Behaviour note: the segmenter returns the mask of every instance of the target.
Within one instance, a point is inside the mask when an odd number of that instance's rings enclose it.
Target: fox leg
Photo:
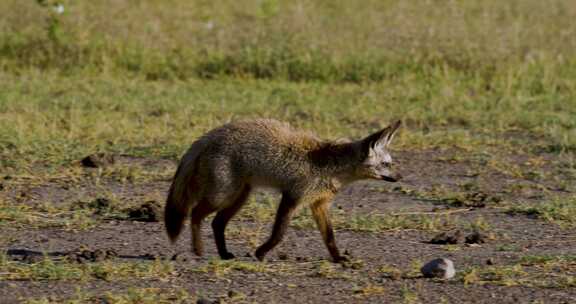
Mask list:
[[[275,247],[282,239],[287,229],[288,225],[293,213],[298,205],[298,200],[293,198],[289,194],[284,193],[278,208],[272,232],[268,240],[263,244],[256,250],[255,255],[258,260],[262,261],[267,253]]]
[[[216,210],[208,201],[203,200],[191,211],[191,233],[193,248],[194,253],[198,256],[203,256],[203,245],[201,237],[201,228],[203,220],[207,216]]]
[[[250,186],[246,185],[242,189],[239,195],[235,199],[233,203],[228,207],[223,209],[218,212],[212,222],[212,226],[215,240],[218,252],[220,256],[223,260],[233,259],[235,256],[227,250],[226,245],[225,234],[225,230],[227,225],[230,220],[243,206],[247,200],[250,193]]]
[[[318,228],[320,231],[323,238],[325,244],[333,260],[336,263],[344,262],[348,260],[345,256],[340,255],[340,253],[337,247],[332,226],[328,210],[329,208],[330,201],[332,197],[322,198],[316,201],[311,205],[311,209]]]

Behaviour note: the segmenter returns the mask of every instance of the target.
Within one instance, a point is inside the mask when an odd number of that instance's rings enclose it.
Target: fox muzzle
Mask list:
[[[388,176],[381,176],[381,179],[388,182],[396,182],[402,179],[402,175],[398,173]]]

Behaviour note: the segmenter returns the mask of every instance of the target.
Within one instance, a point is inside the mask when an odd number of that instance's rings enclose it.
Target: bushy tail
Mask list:
[[[175,242],[179,235],[189,214],[191,209],[195,206],[196,202],[192,195],[192,188],[195,184],[194,179],[196,168],[195,163],[203,145],[200,140],[194,144],[183,157],[180,163],[172,182],[167,199],[164,212],[164,221],[167,233],[171,241]]]

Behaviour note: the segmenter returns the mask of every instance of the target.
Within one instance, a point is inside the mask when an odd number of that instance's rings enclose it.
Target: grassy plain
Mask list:
[[[535,302],[550,295],[547,290],[574,287],[573,238],[566,237],[574,230],[576,194],[576,3],[567,0],[455,1],[344,0],[290,1],[261,0],[235,1],[133,1],[129,0],[71,1],[4,0],[0,2],[0,231],[0,250],[0,285],[0,296],[28,288],[27,283],[79,280],[95,284],[106,293],[102,298],[66,287],[64,296],[49,296],[53,285],[45,285],[35,294],[22,293],[30,303],[87,302],[105,299],[108,303],[191,302],[198,297],[221,298],[221,294],[202,282],[211,282],[224,289],[234,288],[224,302],[290,301],[301,279],[312,288],[336,288],[336,300],[379,298],[410,303],[437,301],[462,302],[457,290],[468,289],[472,299],[485,298],[483,284],[512,302],[529,288]],[[386,125],[390,120],[401,118],[406,122],[394,145],[395,155],[416,176],[401,187],[355,186],[337,202],[333,220],[347,246],[358,246],[359,260],[349,268],[340,269],[328,263],[298,259],[264,265],[244,260],[228,263],[200,259],[193,267],[179,261],[140,262],[124,258],[82,266],[49,257],[31,264],[12,260],[9,250],[23,247],[40,252],[65,251],[81,245],[138,248],[124,256],[144,256],[147,240],[137,235],[119,245],[99,234],[118,236],[116,229],[145,229],[139,233],[163,239],[162,228],[155,222],[134,227],[127,221],[126,208],[146,200],[162,200],[176,161],[193,140],[206,131],[230,120],[249,117],[273,117],[313,131],[326,138],[357,138]],[[265,236],[275,208],[275,197],[258,196],[240,217],[231,237],[250,240],[244,246],[255,247]],[[420,281],[414,271],[430,253],[452,255],[464,268],[454,281],[447,283]],[[425,242],[435,233],[453,229],[490,232],[497,239],[479,249],[462,245],[429,248]],[[92,170],[77,166],[81,158],[99,152],[115,155],[123,160],[111,167]],[[292,223],[308,245],[307,236],[316,233],[306,211]],[[105,197],[115,204],[105,214],[77,204]],[[296,257],[323,254],[317,235],[306,249],[293,244]],[[232,282],[284,281],[267,286],[274,291],[269,295]],[[124,287],[95,283],[113,278],[124,283]],[[161,251],[169,246],[161,241],[151,241],[153,250]],[[496,264],[486,268],[478,259],[495,258]],[[65,7],[62,15],[53,10],[56,1]],[[41,241],[44,230],[50,246]],[[136,280],[152,281],[145,287]],[[63,242],[62,234],[75,241]]]

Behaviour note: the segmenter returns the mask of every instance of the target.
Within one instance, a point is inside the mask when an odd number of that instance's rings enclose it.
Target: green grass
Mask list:
[[[499,135],[506,131],[520,129],[544,136],[543,146],[556,145],[565,149],[572,147],[574,127],[570,118],[574,103],[562,101],[570,95],[546,102],[538,97],[533,101],[517,96],[499,100],[500,93],[478,99],[466,96],[469,83],[434,77],[419,81],[408,78],[402,81],[386,81],[378,84],[352,85],[338,85],[314,83],[296,83],[241,80],[169,82],[149,82],[141,80],[125,80],[113,78],[65,78],[49,74],[36,77],[9,76],[2,86],[0,97],[0,124],[4,131],[0,138],[2,148],[2,167],[23,167],[25,162],[41,157],[43,163],[67,164],[86,154],[98,151],[172,157],[180,154],[193,139],[209,129],[232,119],[267,116],[289,121],[301,127],[313,130],[325,137],[358,137],[366,135],[395,118],[404,118],[407,130],[401,133],[397,147],[405,146],[419,148],[453,146],[485,150],[495,145],[513,146],[514,141],[499,140]],[[443,86],[454,87],[456,97],[443,96]],[[486,107],[496,107],[487,111]]]
[[[293,264],[279,263],[270,264],[252,261],[232,260],[225,260],[213,259],[201,266],[192,268],[192,271],[197,272],[209,273],[213,274],[217,277],[224,277],[231,272],[236,271],[248,273],[263,273],[280,275],[283,274],[287,274],[294,270]]]
[[[379,232],[401,230],[410,230],[408,229],[431,231],[447,230],[462,224],[457,218],[449,215],[419,214],[401,214],[397,215],[389,214],[375,214],[351,213],[334,208],[330,210],[331,219],[335,229],[363,232]],[[274,221],[274,217],[277,209],[277,203],[272,196],[267,196],[260,200],[251,202],[240,212],[239,219],[254,221],[262,225],[267,225]],[[291,221],[291,226],[303,229],[316,229],[316,224],[310,211],[306,207],[296,214]]]
[[[420,296],[419,298],[418,292],[412,289],[406,285],[405,285],[401,288],[400,293],[401,291],[402,302],[406,304],[414,304],[421,303]]]
[[[0,255],[0,280],[52,281],[83,281],[99,279],[109,281],[114,281],[137,278],[140,279],[160,279],[168,277],[172,275],[174,271],[173,267],[171,263],[162,261],[144,262],[122,262],[106,261],[94,263],[79,264],[46,257],[40,262],[29,264],[10,260],[5,254]]]
[[[72,211],[68,208],[56,207],[48,203],[40,205],[30,205],[20,202],[12,203],[7,200],[0,197],[0,227],[23,228],[59,228],[71,231],[85,230],[95,227],[97,223],[90,210],[78,210]]]
[[[434,93],[427,97],[428,81],[365,85],[337,85],[310,83],[302,84],[279,82],[245,81],[228,80],[215,82],[191,81],[184,83],[154,83],[138,80],[63,78],[56,76],[44,75],[28,79],[12,76],[1,86],[5,94],[0,94],[0,126],[4,131],[0,137],[2,168],[37,170],[39,165],[67,165],[88,154],[100,151],[175,158],[198,136],[209,129],[232,119],[264,116],[287,120],[303,128],[312,129],[324,137],[332,138],[344,136],[357,138],[366,135],[395,118],[403,118],[407,123],[406,130],[400,134],[396,147],[424,148],[453,146],[486,150],[495,145],[512,145],[498,137],[501,132],[516,129],[520,123],[524,130],[550,137],[542,145],[558,144],[569,148],[572,143],[568,134],[573,131],[570,126],[556,135],[557,128],[550,128],[558,118],[549,119],[556,112],[571,111],[569,103],[536,102],[532,105],[515,98],[500,102],[498,107],[517,107],[517,110],[499,108],[486,113],[486,104],[470,98],[445,98]],[[453,126],[451,116],[469,121],[466,126]]]
[[[392,189],[393,191],[412,196],[418,199],[444,205],[451,207],[467,207],[471,208],[478,207],[484,207],[488,205],[494,205],[502,201],[501,198],[487,193],[473,184],[466,184],[461,186],[462,190],[452,190],[442,184],[438,185],[435,185],[429,189],[408,189],[402,188],[402,186]],[[380,188],[376,190],[383,192],[387,192],[391,190]]]
[[[458,153],[453,159],[444,159],[446,166],[472,161],[476,165],[469,176],[482,178],[492,173],[527,182],[510,189],[511,193],[533,190],[548,195],[553,182],[558,191],[570,191],[575,180],[576,126],[576,59],[576,4],[571,0],[401,1],[356,1],[338,0],[294,1],[261,0],[233,1],[131,1],[119,0],[81,1],[63,0],[65,14],[53,13],[50,0],[43,6],[34,0],[0,0],[0,226],[20,228],[60,228],[72,231],[93,228],[100,219],[126,216],[118,204],[101,210],[91,204],[93,197],[73,209],[70,201],[58,206],[19,195],[41,185],[70,185],[67,191],[94,185],[99,197],[111,197],[124,206],[127,200],[106,188],[109,183],[126,186],[168,181],[174,168],[152,171],[145,167],[116,165],[109,168],[86,170],[78,166],[79,159],[97,152],[138,157],[176,159],[202,133],[232,119],[270,116],[316,132],[323,138],[360,138],[400,117],[406,123],[394,143],[394,150],[449,149]],[[81,265],[48,260],[31,265],[0,259],[1,279],[42,280],[111,280],[165,278],[172,274],[171,266],[106,262]],[[573,261],[534,257],[514,265],[472,269],[461,277],[465,284],[494,284],[545,287],[574,286]],[[405,214],[348,214],[332,209],[334,228],[368,233],[411,229],[436,231],[465,226],[455,215]],[[211,262],[195,270],[223,276],[235,271],[267,276],[278,273],[361,279],[351,292],[359,296],[389,292],[374,281],[362,281],[364,270],[355,272],[321,264],[302,270],[285,266],[237,261]],[[565,197],[533,205],[514,206],[508,212],[527,214],[570,228],[575,227],[574,198]],[[414,193],[415,199],[436,201],[452,206],[476,207],[479,199],[490,207],[498,201],[482,189],[439,189]],[[276,208],[275,200],[249,204],[240,218],[258,223],[259,228],[231,230],[231,234],[248,234],[254,247],[266,236]],[[77,302],[105,299],[109,303],[159,303],[181,298],[178,291],[163,292],[146,289],[97,297],[79,295]],[[294,218],[292,224],[300,229],[316,229],[308,209]],[[420,302],[421,291],[406,285],[399,292],[406,303]],[[543,157],[542,163],[520,164],[503,155]],[[480,217],[464,229],[491,230],[489,222]],[[544,278],[559,266],[566,274]],[[381,270],[393,276],[407,275],[401,270]],[[545,163],[548,158],[558,159],[550,171]],[[37,303],[61,302],[67,300],[46,298]]]
[[[155,202],[138,200],[133,201],[103,198],[91,199],[56,203],[33,201],[35,202],[25,202],[31,198],[18,198],[12,202],[10,200],[0,197],[0,227],[41,229],[44,228],[57,228],[69,231],[79,231],[92,229],[96,227],[101,220],[138,220],[136,215],[131,216],[131,212],[143,208],[142,206],[148,204],[155,204]]]
[[[334,219],[335,227],[342,229],[356,231],[378,232],[400,230],[419,230],[434,231],[445,230],[453,228],[457,225],[457,220],[451,216],[419,215],[366,215],[358,214],[348,217],[343,214]]]
[[[570,255],[562,256],[531,255],[522,257],[519,261],[511,265],[505,265],[474,267],[465,270],[460,276],[461,280],[465,285],[474,284],[491,284],[507,286],[518,286],[548,288],[571,288],[576,286],[576,276],[575,257]]]
[[[498,151],[502,148],[546,151],[557,153],[575,151],[576,68],[574,43],[571,38],[575,32],[573,3],[566,0],[555,0],[545,5],[535,0],[427,3],[395,1],[371,1],[360,4],[348,1],[282,2],[271,0],[213,4],[200,1],[144,3],[136,5],[111,0],[92,2],[63,1],[66,12],[60,16],[33,1],[7,0],[0,4],[0,140],[0,168],[2,172],[36,172],[47,167],[68,165],[85,155],[100,151],[146,156],[177,158],[197,135],[230,119],[266,116],[286,120],[330,138],[363,136],[396,118],[404,118],[406,127],[396,144],[397,148],[457,147],[477,151]],[[120,17],[110,11],[123,12]]]
[[[257,1],[251,0],[241,3],[210,3],[199,1],[131,4],[127,2],[107,1],[90,2],[62,1],[67,11],[62,15],[54,14],[50,7],[37,5],[36,1],[9,0],[0,5],[0,32],[4,33],[0,50],[4,56],[2,64],[6,69],[16,71],[29,68],[52,69],[66,73],[78,71],[139,74],[148,79],[184,79],[192,77],[209,78],[225,75],[236,77],[269,78],[291,80],[347,81],[360,82],[396,78],[398,74],[441,73],[447,69],[476,74],[489,81],[508,69],[502,65],[523,65],[522,69],[511,69],[519,73],[535,71],[538,76],[551,77],[541,69],[548,60],[563,67],[575,63],[569,59],[574,52],[574,42],[568,39],[575,31],[572,21],[574,4],[566,0],[555,0],[546,4],[533,0],[467,2],[417,3],[371,1],[360,3],[346,1],[282,2],[275,0]],[[540,89],[538,77],[529,77],[530,81],[517,83]],[[111,14],[112,9],[122,15]]]
[[[566,197],[558,197],[551,200],[535,204],[514,206],[508,208],[507,211],[510,214],[520,214],[534,216],[547,222],[553,223],[565,228],[571,228],[576,227],[576,196],[570,196]]]
[[[26,299],[23,303],[30,304],[55,304],[59,303],[72,304],[95,303],[103,302],[113,304],[152,304],[187,303],[196,303],[195,298],[183,289],[140,288],[131,288],[122,292],[105,292],[104,295],[95,295],[92,293],[79,290],[71,297],[58,297],[52,296],[33,299]]]

